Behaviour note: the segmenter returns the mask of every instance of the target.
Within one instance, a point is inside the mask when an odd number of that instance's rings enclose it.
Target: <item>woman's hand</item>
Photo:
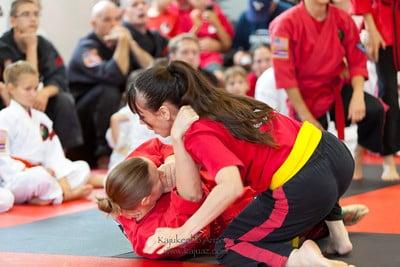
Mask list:
[[[163,173],[164,174],[160,176],[160,179],[164,189],[163,191],[164,193],[169,192],[171,192],[176,185],[176,178],[175,165],[175,161],[169,161],[171,162],[166,162],[159,167],[158,166],[158,170],[162,171]]]
[[[188,242],[194,241],[191,236],[185,233],[182,227],[178,228],[157,228],[154,234],[147,239],[143,252],[147,254],[153,254],[157,250],[157,254],[162,254],[169,250],[182,245]]]
[[[179,111],[172,126],[171,133],[171,137],[175,140],[181,140],[183,135],[184,135],[187,130],[193,123],[194,122],[198,120],[199,118],[198,114],[195,112],[191,106],[182,106]]]

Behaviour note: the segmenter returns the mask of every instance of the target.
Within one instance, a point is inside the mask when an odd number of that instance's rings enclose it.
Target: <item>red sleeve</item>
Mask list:
[[[359,36],[359,32],[356,25],[351,17],[344,13],[345,17],[344,28],[345,30],[343,44],[344,48],[346,52],[346,57],[348,65],[349,72],[350,74],[350,78],[352,78],[359,75],[368,78],[368,72],[366,66],[367,61],[367,57],[365,53],[365,49],[360,40]]]
[[[276,82],[276,88],[289,88],[298,87],[294,57],[294,42],[291,38],[293,30],[290,26],[289,21],[283,17],[283,19],[279,18],[272,22],[270,27],[271,39],[272,64],[274,69],[274,73]]]
[[[356,15],[362,15],[370,13],[371,14],[373,13],[372,6],[372,0],[351,0],[351,1],[353,12]]]
[[[173,155],[173,150],[172,146],[162,143],[159,139],[155,138],[144,143],[138,147],[126,157],[128,158],[137,157],[145,157],[149,159],[154,162],[157,166],[159,166],[164,163],[165,160],[168,156]]]
[[[134,251],[137,254],[144,257],[153,259],[162,258],[179,258],[189,253],[191,249],[195,248],[200,243],[193,241],[189,242],[164,254],[160,255],[156,253],[150,254],[145,254],[143,251],[147,239],[154,234],[155,230],[160,227],[170,227],[174,228],[179,227],[185,223],[198,209],[201,205],[204,199],[198,202],[191,202],[180,197],[175,190],[168,195],[161,197],[154,208],[139,222],[127,219],[123,217],[119,217],[118,220],[121,224],[127,237],[131,243]],[[206,227],[206,230],[202,231],[202,234],[208,234],[209,231]]]
[[[193,157],[194,161],[201,164],[209,174],[209,175],[215,179],[215,177],[219,170],[225,167],[230,166],[234,166],[243,167],[244,165],[240,159],[212,132],[200,132],[196,133],[186,133],[184,141],[185,147],[189,154]]]

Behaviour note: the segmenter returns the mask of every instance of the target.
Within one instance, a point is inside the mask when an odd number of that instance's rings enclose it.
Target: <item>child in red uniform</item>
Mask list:
[[[335,121],[340,139],[344,139],[344,126],[356,122],[358,126],[358,146],[379,153],[382,148],[382,136],[384,124],[384,107],[376,98],[364,92],[364,80],[367,75],[366,62],[367,58],[360,41],[358,30],[351,17],[344,11],[330,4],[328,0],[306,0],[286,11],[276,18],[270,25],[272,56],[272,60],[277,88],[284,88],[288,96],[289,102],[297,118],[303,121],[307,120],[320,128],[328,128],[327,112]]]
[[[352,0],[354,10],[357,15],[363,15],[368,35],[367,51],[371,59],[375,61],[377,70],[379,91],[379,96],[389,107],[386,113],[383,141],[383,145],[381,153],[384,157],[382,180],[399,180],[400,178],[393,155],[400,150],[400,129],[399,125],[400,121],[400,111],[398,97],[397,82],[397,71],[400,71],[400,2],[393,0]],[[363,178],[361,163],[356,164],[356,174],[354,178]],[[358,157],[361,161],[362,157],[361,151],[358,151]]]
[[[253,264],[264,263],[270,266],[348,266],[344,263],[330,260],[323,257],[317,245],[309,239],[298,249],[293,249],[289,241],[325,219],[330,232],[330,252],[345,254],[351,251],[352,246],[342,221],[340,208],[336,203],[350,184],[354,167],[352,156],[343,143],[327,132],[323,132],[308,122],[302,124],[275,112],[265,104],[246,97],[234,96],[214,87],[186,63],[175,61],[166,66],[157,66],[144,71],[131,87],[128,96],[130,106],[151,129],[162,136],[171,136],[174,143],[181,143],[193,161],[210,175],[205,178],[216,183],[200,208],[180,228],[160,228],[146,243],[145,252],[152,253],[161,247],[157,254],[180,245],[158,241],[173,238],[181,240],[188,240],[216,218],[243,193],[244,186],[250,186],[258,195],[229,225],[217,242],[216,247],[217,258],[222,264],[243,266]],[[185,133],[171,134],[176,130],[173,125],[184,105],[190,105],[201,118],[194,122]],[[199,178],[198,169],[192,168],[192,174],[186,171],[186,177],[193,179]],[[185,179],[185,183],[194,183],[189,179]]]
[[[199,191],[194,194],[190,193],[191,189],[185,194],[186,198],[178,194],[168,174],[174,171],[175,161],[173,157],[173,150],[171,146],[163,144],[157,139],[152,139],[140,146],[129,155],[127,159],[112,170],[107,179],[105,189],[108,197],[98,201],[99,209],[115,216],[122,227],[125,234],[131,243],[136,254],[148,258],[177,258],[189,254],[213,254],[212,250],[213,240],[240,211],[253,199],[252,190],[248,189],[241,199],[233,205],[220,217],[209,226],[205,227],[197,237],[186,244],[162,255],[155,253],[148,254],[143,251],[146,240],[153,235],[157,227],[180,227],[201,205],[202,201],[201,190],[207,193],[206,187],[200,188],[200,195],[195,201],[189,200],[190,196],[197,195]],[[200,183],[193,187],[198,191]]]

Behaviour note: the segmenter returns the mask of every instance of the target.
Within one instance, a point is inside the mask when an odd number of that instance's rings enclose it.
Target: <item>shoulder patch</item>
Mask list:
[[[271,46],[272,54],[273,58],[282,59],[288,59],[289,57],[289,42],[288,38],[284,37],[275,36],[273,37],[272,38]]]
[[[90,68],[98,66],[100,63],[101,65],[102,60],[98,53],[96,49],[89,49],[84,52],[82,56],[83,58],[83,62],[86,67]]]
[[[8,134],[6,130],[0,130],[0,154],[8,153],[7,152],[7,142]]]

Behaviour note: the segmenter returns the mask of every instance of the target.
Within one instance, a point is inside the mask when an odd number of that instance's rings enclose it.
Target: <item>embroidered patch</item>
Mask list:
[[[7,151],[7,140],[8,136],[7,131],[3,130],[0,130],[0,154],[8,152]]]
[[[289,43],[288,38],[284,37],[274,36],[276,37],[273,37],[271,45],[272,54],[273,58],[280,59],[288,59],[289,57]]]
[[[49,136],[49,130],[47,126],[41,123],[40,126],[40,133],[43,141],[45,141]]]
[[[91,49],[86,51],[83,53],[83,62],[86,67],[90,68],[98,66],[102,61],[101,57],[99,56],[97,50],[95,49]]]
[[[367,52],[365,47],[360,41],[359,44],[358,42],[356,46],[362,53],[367,54]]]

